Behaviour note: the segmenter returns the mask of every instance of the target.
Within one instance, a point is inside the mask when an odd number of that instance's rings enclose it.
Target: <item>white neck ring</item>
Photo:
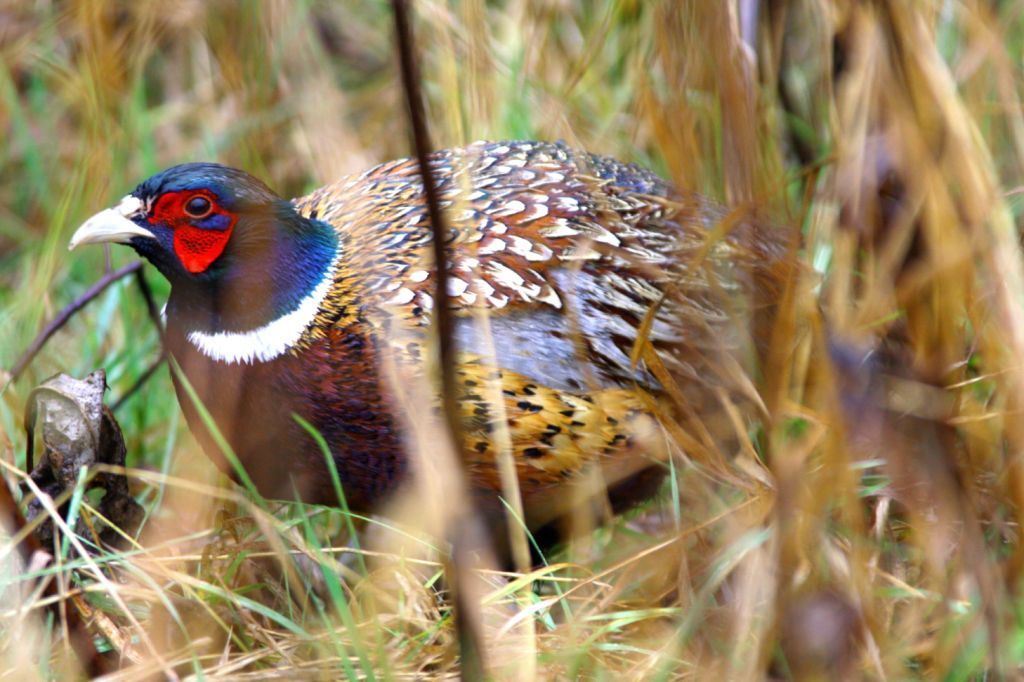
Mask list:
[[[313,323],[322,303],[333,285],[337,259],[337,255],[332,261],[319,284],[303,298],[294,310],[258,328],[242,332],[216,332],[192,331],[187,334],[187,339],[202,353],[211,359],[229,364],[242,363],[268,362],[284,354],[299,341],[303,334]]]

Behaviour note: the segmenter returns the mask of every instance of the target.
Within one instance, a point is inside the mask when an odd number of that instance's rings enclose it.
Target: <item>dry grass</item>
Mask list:
[[[802,230],[804,271],[784,299],[765,366],[752,378],[766,409],[762,419],[738,422],[745,447],[710,458],[679,456],[666,493],[635,515],[589,534],[542,569],[522,575],[482,574],[480,614],[487,663],[498,678],[874,678],[1015,676],[1024,664],[1020,590],[1024,551],[1019,529],[1024,506],[1024,292],[1019,227],[1024,131],[1021,103],[1024,3],[974,0],[739,2],[760,8],[755,32],[743,43],[736,4],[692,1],[421,2],[415,3],[434,141],[441,147],[489,137],[559,139],[653,167],[678,184],[740,207],[757,207]],[[385,3],[15,2],[0,7],[0,330],[0,366],[9,368],[43,323],[101,273],[103,254],[67,256],[64,247],[73,226],[151,173],[177,161],[210,158],[245,168],[289,196],[410,150]],[[438,596],[439,554],[429,537],[377,519],[355,521],[335,510],[269,506],[222,487],[180,421],[165,370],[117,413],[126,434],[135,490],[149,513],[141,537],[123,552],[90,549],[88,536],[59,544],[51,563],[19,568],[11,540],[0,541],[0,673],[9,679],[64,678],[79,674],[59,616],[33,587],[38,579],[56,580],[69,608],[84,614],[101,652],[124,665],[118,679],[144,679],[159,673],[234,678],[441,677],[458,675],[457,643],[446,600]],[[158,352],[135,290],[116,286],[63,330],[25,375],[0,395],[3,475],[11,485],[23,479],[25,442],[19,427],[28,391],[51,373],[106,367],[114,396],[126,389]],[[78,496],[72,511],[88,519],[94,514],[89,498]],[[114,250],[115,266],[132,257]]]

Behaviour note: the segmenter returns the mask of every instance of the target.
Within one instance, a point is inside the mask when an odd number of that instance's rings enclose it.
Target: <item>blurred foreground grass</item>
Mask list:
[[[500,678],[937,677],[957,679],[1019,673],[1024,662],[1021,517],[1024,512],[1024,293],[1020,241],[1024,124],[1021,107],[1024,3],[959,0],[907,3],[810,0],[767,2],[420,1],[415,3],[434,142],[439,148],[483,138],[552,138],[649,166],[678,183],[734,206],[756,206],[801,229],[807,276],[790,294],[771,341],[773,362],[753,378],[766,408],[763,420],[746,425],[746,447],[713,463],[678,457],[670,487],[639,513],[593,533],[528,576],[493,576],[480,615],[488,636],[488,662]],[[0,371],[9,369],[43,324],[102,274],[104,253],[66,254],[73,227],[152,173],[174,163],[208,158],[245,168],[288,197],[410,151],[385,2],[128,3],[80,1],[0,4]],[[45,573],[87,617],[99,650],[123,662],[126,680],[168,670],[212,676],[404,677],[453,675],[457,670],[455,636],[426,539],[369,519],[364,541],[349,541],[353,520],[334,510],[272,507],[273,515],[234,492],[210,487],[216,475],[183,426],[165,368],[117,412],[127,440],[135,490],[149,513],[137,546],[124,552],[83,553],[64,542],[50,567],[16,573],[12,543],[0,540],[0,670],[20,679],[75,674],[59,620],[26,585]],[[0,399],[3,475],[14,485],[24,464],[23,408],[30,389],[50,374],[106,368],[115,400],[157,356],[157,340],[133,284],[116,285],[72,321]],[[115,267],[134,258],[125,248],[108,254]],[[93,513],[87,496],[73,505],[86,517]],[[166,285],[150,273],[159,298]]]

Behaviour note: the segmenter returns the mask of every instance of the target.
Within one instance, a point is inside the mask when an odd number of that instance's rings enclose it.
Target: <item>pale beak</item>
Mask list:
[[[141,200],[129,194],[117,206],[103,210],[90,218],[78,228],[70,240],[68,248],[72,250],[83,244],[110,243],[127,243],[134,237],[155,238],[154,234],[133,222],[130,218],[143,212],[145,208]]]

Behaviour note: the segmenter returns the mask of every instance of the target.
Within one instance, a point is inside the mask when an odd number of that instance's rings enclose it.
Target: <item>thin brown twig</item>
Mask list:
[[[69,304],[42,330],[14,364],[4,390],[18,378],[52,336],[64,326],[71,318],[75,314],[91,301],[99,296],[112,284],[140,270],[143,265],[143,261],[135,261],[103,276],[83,293]]]
[[[401,76],[415,151],[423,186],[433,237],[432,241],[436,273],[435,305],[433,311],[438,347],[438,369],[440,376],[442,410],[450,439],[455,449],[462,446],[456,401],[455,370],[456,347],[452,331],[452,315],[449,305],[448,287],[449,265],[446,252],[447,230],[435,179],[429,163],[429,155],[432,150],[417,69],[413,34],[406,0],[392,0],[392,5]],[[469,610],[459,566],[467,566],[468,539],[476,537],[473,514],[464,512],[449,531],[452,537],[452,558],[446,565],[445,572],[453,594],[453,605],[463,679],[486,679],[482,656],[482,639]]]
[[[449,266],[446,253],[447,227],[440,201],[436,182],[429,164],[429,155],[432,149],[426,119],[415,59],[413,37],[406,0],[392,0],[403,88],[406,101],[416,158],[418,163],[433,235],[433,250],[436,272],[436,285],[433,314],[437,332],[442,394],[446,417],[454,437],[459,427],[453,418],[456,414],[454,366],[455,346],[452,331],[452,314],[450,309],[447,285],[449,277]]]
[[[114,402],[110,409],[115,412],[146,383],[151,379],[166,360],[167,356],[164,326],[151,289],[144,275],[144,270],[140,269],[136,273],[136,280],[146,305],[148,314],[156,329],[160,342],[160,352],[156,360],[151,363],[128,389]]]
[[[162,367],[166,360],[166,354],[162,351],[157,359],[150,364],[136,380],[110,407],[111,411],[116,413],[123,404],[130,398],[149,380],[153,377],[158,370]]]
[[[162,353],[165,353],[166,346],[165,339],[165,332],[162,319],[156,305],[152,291],[145,277],[144,270],[140,269],[136,271],[136,280],[147,307],[147,312],[157,331],[160,341]]]

